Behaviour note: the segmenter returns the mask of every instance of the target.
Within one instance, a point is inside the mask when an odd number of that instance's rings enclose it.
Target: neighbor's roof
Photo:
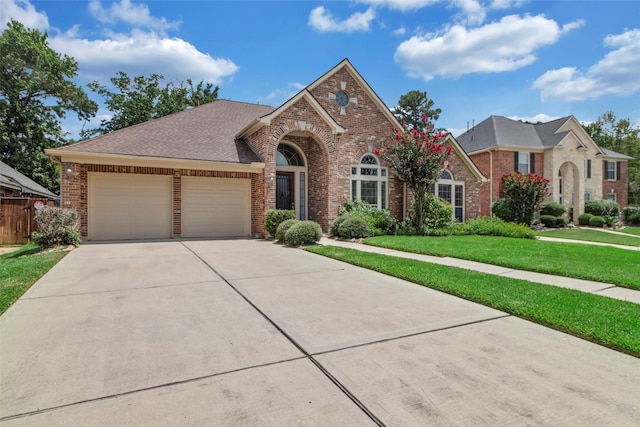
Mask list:
[[[115,131],[98,137],[62,147],[54,151],[81,153],[93,153],[207,161],[248,164],[262,161],[244,140],[235,140],[235,135],[253,120],[273,111],[274,107],[226,100],[218,100],[203,105]]]
[[[39,184],[4,163],[0,161],[0,186],[20,190],[22,193],[36,195],[48,198],[56,199],[59,197]]]
[[[468,154],[489,148],[500,147],[506,147],[536,149],[543,149],[552,147],[558,144],[568,132],[557,132],[570,117],[566,117],[540,124],[531,124],[513,120],[500,116],[492,116],[455,138]]]
[[[607,149],[601,148],[605,156],[609,158],[613,158],[621,160],[632,160],[635,158]]]

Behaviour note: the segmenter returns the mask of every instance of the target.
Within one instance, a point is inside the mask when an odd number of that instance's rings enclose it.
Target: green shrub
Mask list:
[[[569,221],[568,218],[561,216],[557,217],[556,218],[556,227],[561,228],[563,228],[567,226]]]
[[[592,216],[589,221],[589,225],[593,227],[603,227],[606,222],[605,218],[604,218],[600,216]]]
[[[67,246],[72,245],[78,246],[81,242],[81,238],[78,231],[79,225],[77,213],[75,210],[44,206],[36,211],[34,218],[37,226],[37,230],[31,234],[34,242],[43,247],[49,247],[59,245]]]
[[[322,237],[322,231],[320,225],[310,220],[303,221],[298,221],[289,228],[284,235],[284,242],[289,246],[299,246],[303,244],[308,244],[318,242]]]
[[[332,236],[341,237],[337,234],[339,234],[339,228],[343,221],[344,222],[350,215],[348,214],[343,214],[339,216],[332,222],[332,223],[329,230],[329,235]]]
[[[289,219],[280,223],[275,233],[275,239],[279,241],[284,241],[284,238],[286,233],[292,226],[298,222],[300,222],[296,219]]]
[[[435,194],[427,193],[424,199],[423,208],[423,227],[430,229],[441,229],[449,227],[454,222],[453,211],[453,207]]]
[[[265,220],[265,229],[271,236],[275,236],[278,228],[279,224],[286,220],[292,219],[296,219],[296,214],[294,210],[285,210],[271,209],[266,211]]]
[[[515,208],[511,200],[506,198],[501,198],[492,203],[491,208],[493,215],[502,220],[508,222],[514,222],[516,216],[515,212]]]
[[[620,207],[618,203],[612,200],[603,200],[604,210],[602,215],[605,219],[609,225],[611,225],[618,220],[620,213]]]
[[[585,214],[581,214],[578,218],[578,224],[582,226],[589,226],[590,224],[590,220],[594,215],[590,213],[583,213]]]
[[[566,212],[566,208],[561,204],[556,202],[550,201],[546,201],[541,204],[540,209],[540,216],[547,215],[556,217],[560,217]]]
[[[540,220],[545,227],[550,228],[555,228],[556,226],[557,221],[557,217],[552,215],[541,215]]]
[[[588,213],[593,215],[594,216],[602,216],[604,215],[605,207],[603,200],[590,200],[585,202],[585,213]]]
[[[388,210],[384,209],[379,209],[362,200],[359,199],[355,200],[347,200],[339,206],[338,212],[339,217],[356,215],[364,219],[370,227],[370,235],[378,235],[395,234],[397,227],[397,221],[393,218]],[[337,227],[334,231],[330,230],[330,235],[336,235]]]
[[[468,221],[462,225],[462,230],[455,226],[451,228],[458,234],[487,235],[520,238],[526,238],[535,239],[535,234],[529,227],[523,224],[519,224],[512,222],[507,222],[497,218],[491,218],[487,216],[484,216],[477,219],[466,220]]]
[[[622,210],[622,214],[624,223],[631,225],[636,225],[640,224],[640,206],[627,206]],[[635,223],[634,218],[637,218]]]
[[[369,226],[365,220],[361,217],[356,215],[349,215],[340,225],[338,229],[338,236],[345,239],[353,239],[369,237],[370,235],[370,230]]]

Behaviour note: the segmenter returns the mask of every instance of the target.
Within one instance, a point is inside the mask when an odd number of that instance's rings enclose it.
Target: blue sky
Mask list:
[[[455,136],[491,115],[545,121],[573,114],[580,122],[591,122],[608,110],[640,127],[640,1],[433,0],[265,1],[140,1],[122,0],[114,1],[0,0],[0,30],[11,18],[49,33],[51,47],[75,58],[79,65],[78,83],[82,85],[95,80],[107,85],[117,71],[125,71],[131,76],[158,73],[177,83],[189,78],[211,82],[220,86],[219,98],[277,106],[347,57],[391,109],[402,94],[412,90],[426,91],[443,113],[436,125],[450,130]],[[76,135],[82,124],[70,116],[62,123],[71,136]],[[110,113],[102,108],[95,123]]]

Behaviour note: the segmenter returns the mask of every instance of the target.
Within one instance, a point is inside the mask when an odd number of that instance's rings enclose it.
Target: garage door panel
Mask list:
[[[166,238],[171,237],[172,206],[171,177],[167,176],[95,173],[89,175],[89,239],[96,240],[142,239],[149,238]]]
[[[182,236],[187,237],[237,237],[250,235],[250,180],[240,179],[207,178],[195,177],[184,177],[182,183]]]

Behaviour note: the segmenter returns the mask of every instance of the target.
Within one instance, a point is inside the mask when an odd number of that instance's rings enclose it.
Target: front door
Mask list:
[[[295,209],[294,198],[294,172],[277,172],[276,179],[276,209],[291,210]]]

